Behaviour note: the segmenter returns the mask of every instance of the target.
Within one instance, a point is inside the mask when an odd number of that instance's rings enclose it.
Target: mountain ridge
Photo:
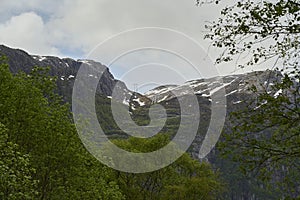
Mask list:
[[[199,129],[195,138],[188,151],[195,159],[199,159],[198,154],[211,120],[211,109],[212,103],[218,104],[218,102],[212,102],[212,95],[215,95],[223,89],[225,90],[225,100],[226,112],[224,130],[225,134],[230,133],[230,128],[232,125],[228,117],[232,112],[247,108],[249,100],[255,98],[250,86],[254,84],[259,92],[270,92],[275,97],[281,91],[275,91],[271,90],[272,85],[282,77],[273,71],[263,71],[253,72],[245,74],[231,75],[206,79],[191,80],[181,85],[170,85],[160,86],[149,91],[144,95],[129,90],[123,82],[114,78],[107,67],[96,61],[66,58],[60,58],[52,56],[48,56],[30,55],[23,50],[15,49],[0,45],[0,53],[8,57],[8,63],[12,72],[15,73],[22,71],[29,74],[33,66],[50,66],[49,75],[57,77],[58,93],[63,96],[65,101],[71,103],[72,101],[72,90],[76,76],[80,66],[100,67],[106,71],[101,78],[96,93],[102,98],[97,98],[95,102],[97,113],[105,117],[97,119],[109,137],[127,137],[114,123],[110,108],[114,86],[119,82],[125,95],[125,99],[118,99],[122,106],[128,108],[132,119],[141,122],[143,126],[148,124],[149,108],[154,104],[159,104],[166,108],[168,118],[165,125],[162,130],[163,133],[174,134],[178,128],[181,118],[180,106],[174,93],[179,94],[179,98],[185,99],[190,94],[185,91],[186,87],[192,89],[193,93],[196,97],[199,103],[200,121]],[[249,180],[243,177],[238,180],[231,181],[230,176],[231,170],[236,170],[237,166],[233,164],[223,164],[229,161],[219,159],[217,150],[214,147],[205,159],[211,163],[223,173],[228,176],[225,179],[232,184],[228,196],[240,196],[241,191],[245,198],[252,199],[257,196],[256,190],[251,188],[256,184],[247,181]],[[246,188],[239,190],[239,184],[246,184]],[[95,78],[92,74],[86,78]],[[187,131],[189,125],[186,125]]]
[[[114,78],[107,67],[99,62],[94,61],[90,60],[81,59],[75,60],[71,58],[61,58],[53,56],[49,56],[29,55],[26,51],[19,49],[13,49],[4,45],[0,45],[0,53],[8,58],[8,63],[10,67],[11,72],[15,74],[20,71],[22,71],[29,74],[33,66],[50,67],[49,75],[57,77],[58,93],[63,96],[66,101],[70,101],[71,100],[73,84],[77,73],[81,65],[89,64],[94,67],[98,67],[104,69],[104,72],[99,82],[96,93],[107,96],[111,96],[114,86],[118,83],[123,87],[126,92],[130,93],[130,91],[123,82]]]
[[[81,65],[85,65],[85,64],[104,69],[104,73],[99,82],[97,93],[109,97],[112,95],[113,89],[117,82],[120,84],[127,94],[126,97],[126,104],[129,104],[130,97],[134,92],[144,99],[148,99],[142,105],[149,103],[149,99],[153,101],[158,102],[166,101],[174,97],[173,92],[180,89],[184,86],[188,86],[194,90],[196,95],[200,95],[204,97],[210,97],[214,91],[223,84],[224,88],[228,88],[232,84],[237,86],[237,81],[244,81],[244,83],[239,83],[239,87],[248,83],[256,85],[259,89],[263,89],[260,83],[265,82],[271,77],[271,82],[269,79],[268,83],[274,82],[274,75],[270,75],[273,71],[257,71],[243,74],[229,75],[193,80],[188,81],[181,85],[173,85],[171,84],[159,86],[150,90],[144,94],[139,94],[128,89],[125,83],[115,78],[109,70],[109,68],[99,62],[91,60],[83,59],[61,58],[54,56],[48,56],[32,55],[21,49],[14,49],[0,44],[0,52],[4,55],[8,57],[8,62],[12,73],[17,73],[19,70],[29,74],[33,66],[42,66],[40,67],[50,66],[49,75],[58,77],[57,84],[59,89],[59,93],[64,96],[66,100],[70,100],[72,92],[71,88],[73,87],[75,77]],[[232,94],[234,90],[226,90],[226,95]],[[236,92],[242,92],[241,88]],[[246,92],[246,88],[243,88],[243,92]],[[137,98],[135,102],[140,102]],[[93,78],[93,75],[89,76]]]

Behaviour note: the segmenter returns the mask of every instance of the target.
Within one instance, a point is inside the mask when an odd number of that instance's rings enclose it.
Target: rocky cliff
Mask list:
[[[78,71],[81,65],[90,65],[96,68],[103,69],[104,71],[97,88],[97,93],[106,96],[111,96],[113,89],[117,82],[119,83],[128,94],[130,92],[124,83],[120,81],[115,79],[107,67],[98,62],[90,60],[76,60],[68,58],[61,58],[50,56],[46,56],[30,55],[26,52],[22,50],[18,49],[14,49],[7,47],[3,45],[0,45],[0,54],[5,55],[8,59],[10,69],[13,73],[17,73],[18,71],[22,71],[26,73],[30,72],[33,66],[50,67],[49,75],[57,77],[58,92],[68,101],[71,101],[72,90],[75,78]],[[95,78],[92,74],[88,78]]]

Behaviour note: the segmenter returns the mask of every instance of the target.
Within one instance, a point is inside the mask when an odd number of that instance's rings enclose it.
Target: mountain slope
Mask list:
[[[117,125],[114,121],[111,111],[111,99],[113,89],[116,84],[120,83],[121,89],[125,95],[126,99],[112,99],[119,101],[122,109],[127,110],[129,104],[131,117],[138,125],[145,125],[149,124],[149,108],[156,103],[164,106],[168,117],[166,123],[161,132],[173,136],[177,131],[180,124],[181,116],[180,106],[178,100],[180,98],[185,99],[189,95],[185,88],[190,87],[196,96],[199,103],[200,123],[196,137],[188,151],[192,154],[194,158],[198,159],[198,154],[209,125],[211,116],[212,96],[225,89],[226,107],[227,116],[226,118],[224,132],[229,133],[228,130],[232,125],[228,117],[231,112],[245,108],[251,100],[256,99],[248,86],[255,85],[259,91],[269,90],[276,96],[280,91],[271,91],[270,88],[272,84],[280,79],[280,76],[272,71],[255,72],[244,74],[189,81],[182,85],[172,85],[160,86],[151,90],[144,95],[130,91],[123,82],[115,79],[107,67],[98,62],[90,60],[75,60],[68,58],[60,58],[49,56],[44,56],[30,55],[24,51],[0,45],[0,54],[6,55],[9,60],[10,70],[14,73],[21,71],[29,73],[33,66],[50,66],[50,75],[57,77],[58,93],[62,95],[66,101],[71,103],[72,91],[75,78],[80,66],[88,65],[93,68],[100,68],[105,70],[105,72],[100,80],[97,90],[96,107],[99,122],[105,133],[110,137],[128,137]],[[256,183],[253,183],[240,175],[239,180],[234,179],[232,183],[230,177],[224,178],[231,184],[228,199],[254,199],[259,195],[254,187]],[[226,160],[220,160],[217,150],[213,149],[206,159],[220,169],[222,173],[230,175],[236,173],[237,167]],[[244,186],[243,190],[238,188],[241,182]],[[173,93],[179,93],[178,98],[176,98]],[[86,78],[97,78],[92,75]],[[188,124],[185,128],[188,130]],[[234,195],[234,198],[229,197]]]
[[[14,49],[7,47],[3,45],[0,45],[0,54],[5,55],[8,59],[10,69],[13,73],[17,73],[18,71],[22,71],[26,73],[30,72],[33,66],[43,66],[41,67],[49,66],[50,70],[49,72],[51,76],[56,76],[57,78],[58,92],[63,96],[65,100],[69,101],[71,100],[72,90],[75,78],[78,71],[81,65],[89,65],[95,68],[105,69],[102,76],[98,85],[97,92],[98,94],[106,96],[111,96],[113,89],[117,82],[119,82],[119,85],[124,89],[126,93],[130,93],[126,86],[122,81],[116,80],[110,72],[108,68],[100,63],[90,60],[75,60],[68,58],[61,58],[50,56],[42,56],[30,55],[26,52],[22,50],[18,49]],[[91,75],[87,78],[96,78]]]

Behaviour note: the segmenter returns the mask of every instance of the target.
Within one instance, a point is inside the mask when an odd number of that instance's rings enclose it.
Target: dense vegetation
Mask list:
[[[286,74],[278,79],[278,82],[270,86],[271,90],[276,91],[275,95],[268,90],[257,92],[256,86],[251,89],[255,95],[255,99],[248,102],[249,107],[231,114],[231,119],[234,126],[229,134],[225,135],[226,139],[220,146],[224,154],[239,162],[242,170],[251,177],[256,177],[263,181],[273,188],[279,194],[284,197],[297,197],[300,193],[299,187],[300,183],[300,126],[300,112],[299,108],[300,102],[300,97],[299,72],[295,72],[297,76],[289,76]]]
[[[123,195],[116,183],[109,178],[109,170],[100,164],[91,156],[84,149],[76,133],[75,128],[70,119],[69,106],[61,101],[61,98],[52,91],[55,89],[55,78],[46,76],[46,70],[35,68],[31,74],[27,75],[21,72],[16,75],[12,75],[6,62],[2,58],[0,70],[0,103],[1,143],[1,173],[1,189],[0,193],[1,199],[116,199],[122,199]]]
[[[87,152],[79,139],[74,125],[71,119],[70,107],[55,92],[56,78],[47,76],[47,69],[35,67],[30,74],[20,73],[14,75],[10,72],[5,58],[1,58],[0,67],[0,199],[181,199],[295,199],[300,198],[300,109],[299,37],[300,31],[300,4],[298,0],[254,1],[241,0],[224,8],[219,19],[206,26],[209,32],[205,38],[212,40],[212,45],[223,50],[216,63],[235,61],[235,64],[242,68],[259,64],[281,68],[284,74],[278,73],[278,80],[274,85],[266,84],[264,90],[251,89],[256,99],[247,102],[249,107],[231,114],[232,124],[224,133],[216,155],[220,153],[226,157],[216,157],[211,160],[216,168],[223,168],[220,173],[213,170],[209,163],[195,161],[186,153],[173,164],[163,169],[154,172],[142,174],[133,174],[116,171],[103,165]],[[124,138],[120,139],[121,132],[114,123],[110,113],[110,100],[105,97],[98,96],[96,100],[98,114],[105,117],[99,120],[105,131],[114,138],[113,142],[124,149],[136,152],[152,151],[169,142],[172,130],[177,128],[178,121],[176,108],[169,108],[171,118],[167,122],[167,127],[158,135],[150,139]],[[147,111],[138,109],[133,118],[139,124],[148,124]],[[198,0],[198,4],[210,2],[221,3],[217,0]]]
[[[266,191],[274,191],[275,199],[295,199],[300,198],[300,176],[299,172],[300,166],[300,131],[299,127],[300,117],[300,87],[299,83],[300,71],[299,61],[300,11],[300,2],[296,0],[280,0],[270,1],[266,0],[260,1],[240,0],[224,7],[221,12],[220,18],[206,25],[208,32],[204,38],[212,40],[212,46],[221,49],[222,52],[215,63],[230,62],[240,68],[258,65],[263,65],[278,72],[278,78],[274,85],[267,83],[259,90],[255,87],[251,88],[255,98],[248,102],[247,108],[231,115],[233,127],[229,134],[225,135],[225,140],[220,146],[220,151],[241,168],[243,173],[249,176],[250,180],[254,178],[260,181],[259,187]],[[218,0],[197,0],[197,4],[222,3]]]
[[[13,75],[9,70],[6,60],[2,57],[0,67],[0,145],[1,149],[0,170],[0,199],[113,199],[215,199],[222,193],[223,185],[218,177],[218,173],[214,173],[209,164],[195,161],[186,153],[173,164],[164,169],[144,174],[132,174],[120,172],[106,167],[99,162],[87,152],[81,143],[71,119],[71,114],[69,110],[69,105],[63,102],[61,97],[54,93],[55,89],[55,78],[47,76],[47,69],[34,67],[30,74],[20,73]],[[170,138],[167,134],[156,136],[149,140],[140,140],[136,138],[114,140],[115,143],[127,150],[150,151],[155,149],[160,145],[168,143]],[[108,123],[106,129],[110,129]],[[107,108],[104,106],[102,112]]]

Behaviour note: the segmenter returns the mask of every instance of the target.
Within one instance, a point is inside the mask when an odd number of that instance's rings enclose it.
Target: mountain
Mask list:
[[[203,97],[209,100],[211,95],[222,88],[225,88],[227,101],[228,105],[241,103],[240,101],[244,98],[243,96],[251,95],[248,85],[254,84],[259,89],[264,89],[272,84],[278,77],[271,71],[263,71],[259,72],[254,72],[246,74],[234,75],[204,79],[194,80],[187,82],[182,85],[166,85],[160,86],[149,91],[143,95],[136,93],[131,100],[132,107],[150,105],[154,102],[158,103],[167,102],[174,98],[173,92],[180,92],[179,96],[185,96],[185,89],[187,86],[193,89],[195,95]],[[57,77],[58,92],[66,99],[70,100],[75,77],[81,65],[88,65],[94,68],[103,69],[104,73],[101,78],[97,90],[97,94],[111,97],[114,86],[118,83],[128,95],[127,100],[122,102],[128,105],[130,101],[128,97],[133,94],[122,81],[115,79],[106,66],[98,62],[91,60],[86,60],[82,59],[76,60],[69,58],[60,58],[52,56],[47,56],[31,55],[24,51],[19,49],[13,49],[3,45],[0,45],[0,54],[5,55],[8,59],[9,66],[12,73],[16,73],[22,71],[29,74],[33,66],[50,67],[49,75]],[[91,74],[88,78],[97,78]]]
[[[98,85],[97,92],[99,95],[110,96],[112,95],[113,87],[117,84],[123,88],[126,93],[130,94],[131,92],[122,81],[116,80],[110,72],[108,68],[100,63],[90,60],[76,60],[68,58],[60,58],[52,56],[46,56],[30,55],[26,52],[22,50],[18,49],[14,49],[7,47],[3,45],[0,45],[0,54],[5,55],[8,59],[9,66],[12,73],[16,73],[22,71],[29,74],[33,66],[50,67],[49,75],[57,77],[58,93],[62,95],[66,101],[70,101],[71,99],[74,82],[76,75],[81,65],[89,65],[95,68],[105,70],[100,80]],[[87,78],[95,78],[92,74]]]
[[[161,132],[170,134],[172,137],[176,133],[182,119],[180,107],[179,99],[187,102],[191,93],[187,91],[188,87],[196,97],[199,103],[200,123],[196,137],[188,151],[196,159],[198,159],[198,154],[210,124],[212,112],[212,104],[216,105],[225,103],[226,113],[224,132],[229,133],[229,130],[232,125],[228,117],[230,113],[247,107],[249,101],[255,98],[254,94],[250,90],[250,85],[255,85],[258,91],[268,91],[272,93],[276,96],[281,91],[270,91],[271,86],[282,77],[273,71],[267,71],[253,72],[245,74],[233,75],[188,81],[182,85],[170,85],[160,86],[149,91],[143,95],[129,90],[123,82],[114,78],[107,67],[98,62],[90,60],[76,60],[68,58],[61,58],[50,56],[45,56],[31,55],[22,50],[10,48],[0,44],[0,54],[7,56],[10,68],[13,73],[21,71],[29,74],[33,66],[50,66],[49,74],[57,77],[58,93],[62,95],[64,100],[71,103],[72,93],[75,78],[80,67],[87,65],[93,69],[103,69],[104,73],[99,82],[96,93],[96,109],[99,122],[105,133],[110,137],[128,137],[128,135],[122,131],[114,121],[111,111],[111,100],[119,102],[120,106],[120,113],[123,108],[126,112],[129,105],[130,117],[139,125],[147,125],[150,123],[149,118],[149,108],[154,104],[160,104],[166,109],[167,119]],[[238,180],[230,176],[233,174],[238,174],[237,166],[229,161],[219,158],[217,150],[213,149],[206,159],[224,174],[224,178],[229,184],[229,191],[226,195],[226,199],[268,199],[266,194],[254,180],[251,181],[239,174]],[[111,99],[113,89],[117,84],[126,97],[121,99]],[[213,101],[213,97],[225,91],[224,102]],[[86,77],[91,79],[98,78],[91,74]],[[184,128],[189,131],[189,124],[186,124]],[[163,115],[155,120],[163,120]],[[238,188],[240,184],[244,185],[242,189]]]
[[[272,85],[273,82],[277,81],[278,77],[274,72],[266,70],[268,71],[260,71],[248,73],[246,74],[232,75],[221,77],[215,77],[207,79],[202,79],[189,81],[181,85],[172,85],[160,86],[149,91],[144,95],[149,98],[154,99],[158,102],[167,101],[175,97],[173,93],[178,93],[182,96],[185,95],[185,88],[188,87],[194,89],[194,94],[200,96],[205,97],[211,100],[211,96],[215,93],[224,88],[226,92],[226,96],[228,100],[233,100],[227,97],[232,95],[235,96],[245,94],[251,94],[250,87],[251,85],[255,85],[258,90],[263,90]],[[230,102],[233,104],[237,104],[237,102]]]
[[[190,94],[187,93],[187,88],[192,89],[193,93],[197,98],[199,103],[200,121],[199,132],[196,137],[190,150],[196,159],[210,121],[212,100],[211,96],[225,91],[226,109],[227,115],[233,111],[241,109],[247,105],[246,103],[249,99],[253,99],[253,94],[250,90],[250,85],[255,85],[257,89],[262,91],[270,89],[273,83],[277,81],[280,76],[272,71],[263,71],[253,72],[245,74],[233,75],[188,81],[182,85],[170,85],[160,86],[149,91],[143,95],[129,90],[123,82],[114,78],[107,67],[100,63],[92,60],[76,60],[68,58],[61,58],[50,56],[45,56],[31,55],[24,51],[19,49],[13,49],[0,44],[0,53],[8,57],[9,66],[11,71],[15,73],[22,71],[26,73],[30,72],[33,66],[50,66],[50,76],[57,76],[58,93],[62,95],[65,100],[71,103],[72,91],[75,78],[80,66],[88,65],[91,68],[105,70],[100,80],[97,88],[96,95],[105,97],[110,100],[115,85],[119,85],[121,91],[125,94],[125,98],[113,99],[123,104],[130,107],[130,113],[133,119],[144,120],[143,124],[145,125],[149,123],[148,113],[150,106],[156,103],[164,106],[167,111],[167,116],[171,118],[166,124],[162,131],[176,131],[180,122],[180,106],[177,98],[187,98]],[[111,133],[117,132],[119,135],[120,131],[117,125],[113,126],[109,125],[107,131]],[[225,126],[229,126],[228,116],[226,117]],[[90,79],[97,78],[91,74],[86,78]],[[110,117],[108,121],[113,121],[113,118],[109,112]],[[109,102],[105,104],[109,107]],[[105,100],[99,100],[100,103]],[[176,98],[174,94],[178,94]],[[216,104],[220,103],[217,100]]]

